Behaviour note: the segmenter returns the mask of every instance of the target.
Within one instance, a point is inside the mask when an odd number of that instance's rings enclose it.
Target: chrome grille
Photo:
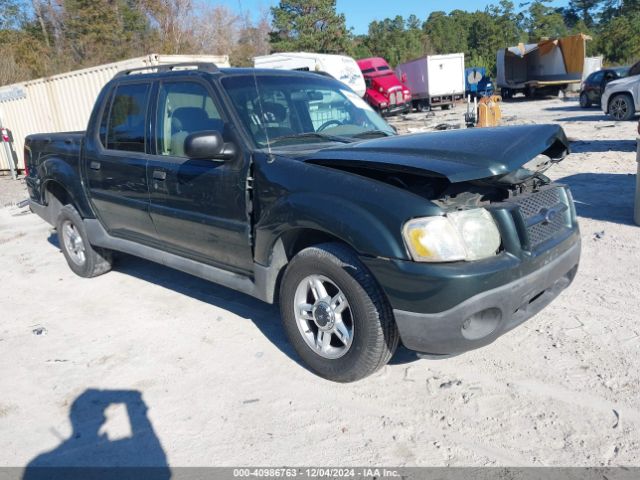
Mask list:
[[[397,103],[397,93],[395,92],[391,92],[389,95],[389,101],[390,105],[396,105]]]
[[[561,187],[551,187],[532,194],[527,194],[513,198],[518,207],[526,228],[527,238],[525,242],[530,249],[534,249],[546,241],[570,229],[571,216],[567,196]]]

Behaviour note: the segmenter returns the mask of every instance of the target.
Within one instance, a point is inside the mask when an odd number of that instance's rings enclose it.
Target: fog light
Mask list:
[[[477,340],[487,336],[494,332],[502,319],[502,313],[500,309],[496,308],[489,308],[476,313],[465,319],[461,328],[461,332],[464,337],[470,340]]]

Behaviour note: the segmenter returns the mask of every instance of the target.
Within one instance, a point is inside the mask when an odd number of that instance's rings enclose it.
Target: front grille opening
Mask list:
[[[550,186],[533,193],[516,197],[512,200],[518,205],[518,209],[524,225],[523,245],[529,250],[535,250],[549,240],[562,235],[571,229],[571,211],[568,198],[562,187]]]

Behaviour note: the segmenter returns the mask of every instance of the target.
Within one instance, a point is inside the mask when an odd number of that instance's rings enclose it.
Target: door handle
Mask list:
[[[95,170],[100,170],[101,166],[101,163],[97,161],[91,161],[90,164],[90,169]]]
[[[158,170],[154,170],[153,173],[153,178],[157,180],[161,180],[162,181],[166,179],[166,172],[164,171]]]

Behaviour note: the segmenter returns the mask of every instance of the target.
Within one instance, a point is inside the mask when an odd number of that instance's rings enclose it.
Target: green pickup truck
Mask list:
[[[338,81],[316,73],[242,69],[220,69],[211,64],[167,66],[119,73],[100,93],[85,132],[28,135],[25,158],[31,209],[57,228],[61,248],[72,271],[88,278],[109,271],[116,251],[133,254],[212,281],[271,303],[279,302],[285,333],[308,368],[324,378],[345,383],[370,375],[389,361],[400,342],[423,355],[447,356],[482,347],[536,314],[572,282],[579,264],[580,236],[570,189],[550,181],[543,172],[568,154],[568,141],[557,125],[534,125],[452,131],[399,136],[361,98]]]

